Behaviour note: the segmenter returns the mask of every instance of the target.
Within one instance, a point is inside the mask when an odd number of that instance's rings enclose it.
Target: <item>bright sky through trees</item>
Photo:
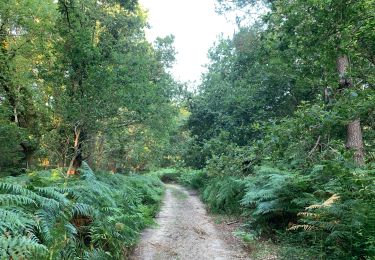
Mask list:
[[[156,37],[162,37],[172,34],[175,36],[175,47],[178,53],[177,57],[177,61],[172,71],[175,78],[184,81],[190,81],[199,80],[201,73],[205,70],[202,66],[208,62],[207,55],[207,51],[213,44],[218,36],[222,33],[226,36],[232,36],[236,26],[226,20],[224,16],[221,16],[215,13],[215,0],[140,0],[141,5],[149,10],[149,21],[151,28],[147,33],[147,37],[150,41],[154,41]]]

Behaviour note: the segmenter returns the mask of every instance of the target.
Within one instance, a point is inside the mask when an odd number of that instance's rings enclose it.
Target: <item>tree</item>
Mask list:
[[[174,61],[173,36],[158,39],[154,46],[146,40],[144,30],[146,26],[146,14],[139,6],[137,1],[109,0],[104,1],[86,0],[64,0],[56,1],[26,0],[21,4],[16,1],[0,2],[0,69],[0,113],[1,127],[0,150],[3,155],[0,164],[2,170],[32,167],[69,167],[68,174],[76,174],[84,159],[95,165],[106,168],[111,160],[120,161],[124,158],[125,149],[116,150],[112,145],[117,146],[119,141],[117,137],[127,133],[130,127],[138,129],[123,146],[128,146],[132,151],[132,146],[143,147],[148,143],[155,143],[151,148],[159,149],[168,138],[169,124],[174,116],[175,107],[171,103],[176,84],[168,72]],[[143,152],[139,149],[137,155],[142,154],[151,164],[157,153]],[[102,152],[112,154],[106,162],[100,160]],[[152,159],[144,155],[148,153],[155,155]],[[103,148],[108,150],[96,153]]]
[[[68,150],[70,160],[68,174],[76,174],[83,160],[88,159],[94,164],[96,159],[92,151],[99,151],[107,145],[117,143],[116,138],[118,132],[126,133],[126,129],[134,126],[146,128],[149,119],[161,118],[156,112],[159,106],[166,106],[168,111],[171,94],[174,83],[165,70],[169,67],[173,61],[174,50],[171,46],[174,37],[161,38],[155,48],[146,41],[143,31],[146,25],[145,15],[135,2],[131,5],[123,1],[105,1],[84,0],[80,1],[59,1],[60,17],[56,26],[59,33],[59,39],[55,45],[58,52],[58,57],[53,78],[55,87],[53,95],[54,99],[54,106],[61,121],[60,127],[67,140],[63,146],[69,145],[69,149],[63,148],[64,152]],[[123,148],[118,150],[107,146],[111,151],[114,161],[120,160],[125,152]],[[96,144],[102,148],[97,149]],[[157,122],[151,121],[156,126]],[[102,165],[101,161],[96,165]]]
[[[39,123],[43,120],[47,112],[43,107],[43,103],[45,99],[43,92],[45,86],[39,75],[48,60],[49,44],[51,40],[51,31],[55,15],[55,10],[52,1],[27,0],[20,4],[16,1],[7,1],[0,3],[0,100],[0,106],[2,110],[8,117],[8,122],[4,121],[5,126],[4,129],[11,128],[18,134],[9,134],[9,136],[18,136],[19,147],[15,146],[13,153],[22,152],[21,160],[24,168],[28,168],[32,161],[33,154],[38,150],[40,137],[42,130]],[[14,164],[18,164],[17,160],[12,160]]]
[[[300,75],[306,72],[311,86],[315,84],[319,87],[312,94],[318,96],[328,88],[333,90],[335,102],[339,99],[349,98],[342,89],[350,86],[351,91],[360,91],[365,88],[373,87],[375,81],[372,77],[374,69],[373,57],[374,53],[373,43],[374,35],[369,28],[374,25],[373,13],[374,7],[374,1],[327,1],[257,1],[240,0],[232,2],[229,8],[244,8],[255,3],[263,2],[270,10],[264,18],[268,26],[267,31],[279,38],[279,49],[290,56],[289,63],[296,64],[295,70],[301,71]],[[363,160],[363,152],[359,122],[355,114],[360,115],[364,111],[357,111],[346,115],[348,119],[354,119],[347,127],[347,147],[355,149],[355,160],[361,165]],[[224,1],[217,1],[223,9],[228,9],[228,4]],[[339,69],[340,79],[340,84],[337,84],[337,68]],[[336,63],[345,66],[337,67]]]

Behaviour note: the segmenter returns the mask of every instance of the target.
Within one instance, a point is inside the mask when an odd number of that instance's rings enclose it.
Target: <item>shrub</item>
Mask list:
[[[283,228],[287,226],[289,222],[295,220],[299,211],[311,200],[312,196],[308,194],[309,186],[307,179],[287,171],[282,171],[278,169],[265,166],[256,168],[254,175],[247,177],[245,181],[246,191],[240,203],[247,208],[245,212],[251,216],[251,227],[261,233],[265,232],[270,233],[277,229]]]
[[[205,171],[203,170],[199,170],[185,169],[179,178],[179,182],[186,186],[199,190],[204,188],[206,185],[207,180],[208,182],[208,177]]]
[[[158,169],[160,170],[150,172],[149,175],[154,176],[158,178],[163,182],[165,183],[172,182],[177,182],[182,173],[182,170],[173,168],[166,168],[162,169]]]
[[[202,196],[203,200],[207,203],[210,209],[214,212],[223,212],[233,214],[242,212],[240,201],[244,194],[244,181],[238,177],[226,176],[224,177],[217,177],[210,180],[202,191]]]
[[[374,241],[375,233],[375,214],[374,201],[375,193],[374,170],[356,169],[341,163],[330,161],[326,162],[313,172],[312,181],[314,184],[314,194],[317,202],[310,204],[298,213],[299,221],[290,227],[290,235],[294,235],[297,243],[303,239],[308,246],[313,249],[324,258],[333,259],[345,259],[350,257],[353,259],[370,259],[375,256],[375,245]],[[324,181],[319,182],[322,178],[324,175]]]

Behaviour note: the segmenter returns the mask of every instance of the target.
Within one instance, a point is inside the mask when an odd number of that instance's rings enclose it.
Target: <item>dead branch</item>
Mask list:
[[[311,156],[314,152],[320,143],[321,137],[321,135],[319,135],[317,140],[314,146],[311,150],[308,155],[308,157],[312,157]]]

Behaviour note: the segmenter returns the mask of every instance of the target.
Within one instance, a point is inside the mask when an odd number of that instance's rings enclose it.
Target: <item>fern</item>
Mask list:
[[[4,194],[0,194],[0,205],[4,206],[15,205],[19,206],[28,205],[32,205],[30,204],[36,205],[36,202],[32,199],[26,196],[22,195]]]
[[[216,177],[203,189],[202,194],[203,200],[208,203],[211,210],[218,212],[239,213],[241,209],[240,202],[239,202],[243,195],[244,187],[244,182],[240,178],[236,177]]]
[[[96,180],[95,174],[94,173],[87,163],[85,162],[83,162],[81,168],[79,169],[80,175],[81,178],[87,180]]]
[[[307,241],[310,248],[315,248],[324,258],[331,259],[345,259],[350,255],[360,259],[371,256],[375,256],[374,241],[367,238],[375,236],[375,226],[374,207],[370,206],[373,202],[374,190],[374,183],[371,171],[361,170],[354,170],[345,165],[329,162],[314,172],[315,183],[318,187],[314,193],[315,201],[304,207],[298,214],[299,220],[287,229],[291,232],[296,233]],[[326,175],[331,178],[327,182]],[[337,176],[332,177],[332,173],[339,175]],[[325,179],[320,180],[324,175]]]
[[[13,209],[9,210],[3,209],[0,208],[0,234],[17,235],[22,235],[30,237],[34,236],[33,232],[36,225],[34,220],[31,215],[26,214],[22,211]],[[39,240],[35,238],[34,240]]]
[[[98,260],[106,260],[113,257],[110,253],[105,251],[101,249],[97,249],[87,252],[86,251],[83,257],[83,260],[89,260],[93,259]]]
[[[86,163],[80,168],[81,175],[66,179],[60,178],[51,180],[51,172],[44,171],[39,174],[35,173],[14,178],[7,178],[0,182],[0,234],[1,238],[0,249],[0,258],[27,259],[79,259],[90,257],[122,259],[128,247],[134,245],[142,229],[147,225],[152,223],[151,217],[156,211],[163,192],[162,184],[158,178],[147,176],[128,176],[107,174],[103,173],[95,175]]]
[[[308,181],[305,177],[301,177],[296,174],[269,167],[263,167],[255,168],[255,174],[245,179],[246,185],[245,193],[240,203],[249,210],[247,212],[252,215],[251,226],[259,232],[264,232],[268,233],[275,229],[285,228],[289,222],[294,220],[297,216],[298,212],[311,201],[311,197],[307,191],[309,191]]]
[[[64,194],[66,194],[70,191],[66,189],[59,189],[55,187],[36,187],[35,186],[34,191],[40,195],[46,197],[44,198],[49,198],[54,200],[62,204],[62,206],[69,204],[69,201]]]
[[[27,259],[32,257],[30,256],[44,256],[47,252],[47,248],[43,245],[32,239],[24,237],[10,237],[0,236],[0,259],[19,259],[25,258]]]

